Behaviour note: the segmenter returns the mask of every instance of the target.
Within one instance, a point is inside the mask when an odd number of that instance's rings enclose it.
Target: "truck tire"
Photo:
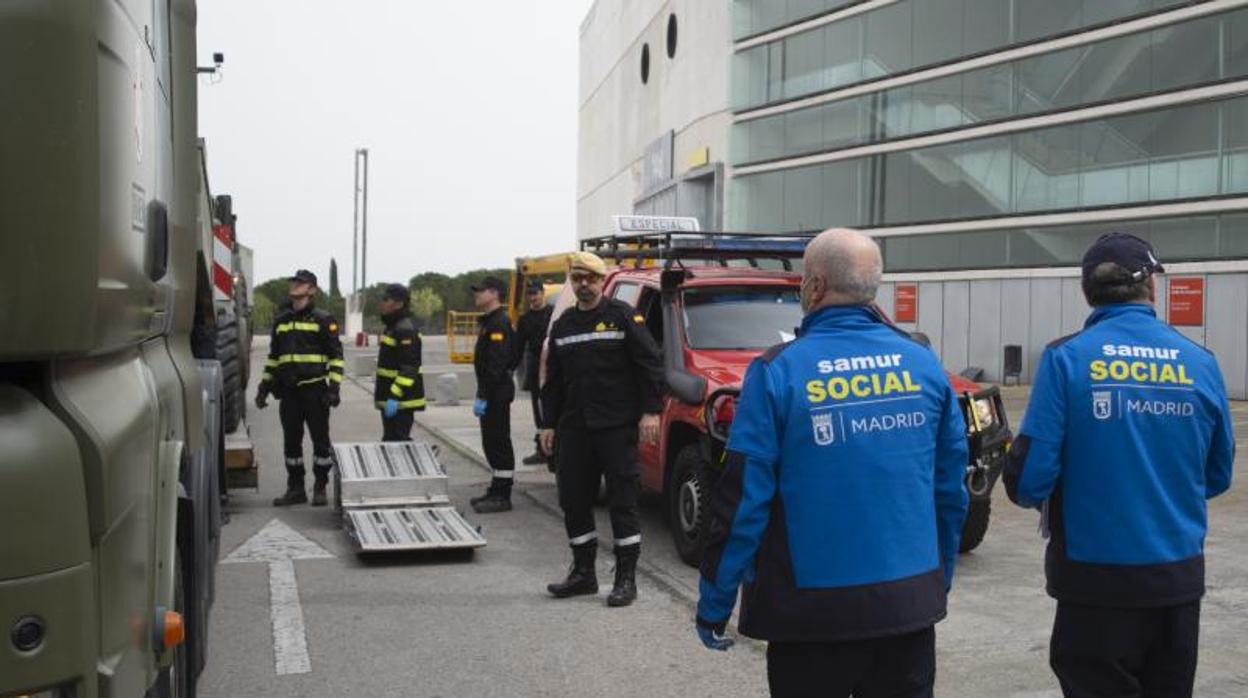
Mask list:
[[[196,681],[191,675],[187,644],[183,644],[174,649],[174,660],[172,665],[162,670],[158,676],[155,684],[147,694],[153,698],[194,698]],[[189,621],[183,577],[183,570],[180,551],[175,558],[174,581],[174,611],[181,613],[185,621]]]
[[[675,548],[681,560],[691,566],[699,566],[709,529],[709,504],[711,481],[699,447],[697,443],[687,445],[679,451],[673,464],[668,486],[667,501],[668,522]]]
[[[972,499],[969,505],[967,517],[965,521],[959,548],[959,553],[966,553],[972,551],[981,543],[985,536],[989,526],[991,507],[991,499]]]
[[[243,402],[245,398],[243,390],[243,379],[241,365],[243,359],[239,353],[238,325],[236,319],[228,314],[223,313],[218,315],[216,342],[217,358],[222,367],[223,387],[222,397],[223,411],[223,430],[229,434],[237,429],[243,414]]]

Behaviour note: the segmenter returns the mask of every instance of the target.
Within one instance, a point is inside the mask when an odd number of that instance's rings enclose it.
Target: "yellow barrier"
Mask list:
[[[483,314],[479,312],[468,312],[448,311],[446,315],[446,332],[450,362],[458,364],[473,363],[475,344],[478,334],[478,320]]]

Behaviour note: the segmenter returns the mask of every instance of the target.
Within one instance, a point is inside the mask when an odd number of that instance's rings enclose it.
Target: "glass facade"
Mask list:
[[[1163,0],[904,0],[736,53],[732,70],[739,111],[942,64],[1148,14],[1156,15],[1153,25],[1135,33],[845,99],[734,124],[730,158],[736,167],[767,164],[735,175],[729,182],[726,216],[728,229],[764,232],[813,231],[840,225],[869,228],[1068,212],[1248,195],[1248,95],[1248,44],[1248,8],[1177,22],[1166,22],[1166,13],[1198,3]],[[1105,226],[1023,229],[1003,224],[999,230],[891,237],[884,242],[887,271],[907,271],[1068,265]],[[1111,224],[1152,238],[1167,260],[1226,259],[1248,253],[1248,214]],[[840,3],[778,2],[765,20],[756,3],[737,0],[737,33],[749,35],[794,22],[794,13]],[[1174,103],[1128,114],[1106,115],[1099,107],[1147,96]],[[1216,100],[1182,102],[1173,92],[1220,83],[1230,96]],[[941,144],[900,150],[882,146],[892,140],[941,133]],[[1012,121],[1058,114],[1063,122],[1021,131]],[[786,167],[786,159],[814,154],[829,160],[820,164]],[[860,147],[868,152],[841,155],[835,151]],[[975,137],[958,132],[981,126]]]
[[[1207,17],[1084,46],[1055,52],[741,123],[733,135],[732,161],[737,165],[814,153],[1087,106],[1221,81],[1248,78],[1248,9]]]
[[[839,88],[1053,37],[1189,3],[1179,0],[905,0],[736,53],[733,69],[733,101],[740,110]],[[837,4],[844,3],[775,3],[780,6]],[[754,3],[738,3],[738,13],[743,12],[741,5],[770,5],[764,0]]]

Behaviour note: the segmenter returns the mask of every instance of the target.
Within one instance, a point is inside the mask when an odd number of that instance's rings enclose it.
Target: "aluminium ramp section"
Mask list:
[[[447,476],[433,449],[425,442],[388,442],[384,443],[344,443],[335,446],[338,462],[335,474],[335,504],[342,515],[345,528],[361,554],[431,550],[467,549],[485,546],[486,541],[477,528],[468,523],[450,503]]]

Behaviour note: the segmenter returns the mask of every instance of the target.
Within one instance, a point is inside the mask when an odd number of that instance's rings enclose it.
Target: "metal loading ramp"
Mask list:
[[[387,442],[383,443],[348,443],[335,445],[338,464],[334,477],[334,501],[348,534],[361,554],[432,550],[481,548],[487,543],[478,528],[468,523],[450,503],[448,478],[433,449],[425,442]]]

